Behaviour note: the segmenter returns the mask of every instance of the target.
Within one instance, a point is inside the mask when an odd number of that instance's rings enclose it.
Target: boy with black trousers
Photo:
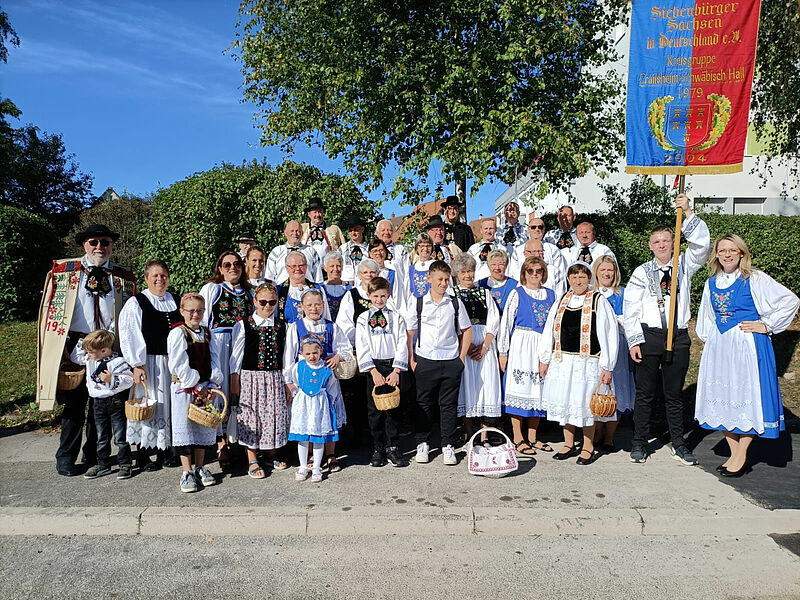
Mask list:
[[[431,289],[423,296],[410,303],[407,314],[407,339],[410,365],[415,374],[417,394],[416,429],[417,450],[415,460],[419,463],[429,463],[431,423],[435,406],[439,407],[442,454],[444,465],[457,465],[454,446],[457,423],[457,410],[459,389],[465,360],[472,339],[471,322],[462,301],[447,292],[450,285],[451,268],[444,261],[434,261],[429,268],[427,276]]]
[[[391,285],[387,278],[375,277],[367,285],[367,291],[371,304],[370,308],[359,316],[356,325],[356,353],[360,373],[370,374],[366,377],[367,389],[367,414],[374,445],[374,451],[370,464],[375,467],[385,466],[387,459],[395,468],[409,465],[398,448],[399,437],[398,426],[402,420],[401,407],[385,411],[377,410],[372,395],[373,388],[387,385],[403,389],[407,383],[407,378],[401,373],[408,370],[408,354],[405,319],[396,311],[388,308]]]

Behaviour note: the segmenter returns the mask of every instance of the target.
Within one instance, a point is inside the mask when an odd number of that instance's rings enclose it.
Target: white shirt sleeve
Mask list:
[[[221,357],[222,351],[220,337],[212,334],[210,335],[209,346],[212,372],[209,384],[214,384],[214,386],[218,388],[222,385],[224,378],[222,371]]]
[[[596,332],[601,349],[599,360],[599,367],[605,371],[613,372],[616,363],[619,350],[619,339],[618,326],[616,316],[609,302],[605,298],[600,295],[597,302],[596,313]]]
[[[182,388],[194,388],[199,383],[200,377],[198,372],[190,367],[187,352],[187,345],[182,328],[176,328],[170,332],[167,339],[168,353],[168,365],[171,374],[179,379]]]
[[[284,348],[283,364],[284,366],[283,373],[285,382],[290,384],[291,373],[298,361],[299,347],[299,343],[297,327],[295,323],[291,323],[286,325],[286,336]]]
[[[514,289],[509,294],[500,324],[497,339],[497,346],[500,355],[505,356],[508,354],[511,335],[519,304],[518,290]]]
[[[359,370],[364,372],[370,369],[374,368],[370,344],[369,334],[367,321],[369,316],[369,310],[359,316],[356,326],[355,337],[355,347],[358,360]]]
[[[463,331],[467,329],[471,329],[471,321],[468,314],[464,304],[461,299],[456,297],[457,298],[452,298],[458,303],[459,307],[458,323],[460,331]]]
[[[499,309],[493,298],[492,298],[490,290],[486,289],[485,291],[485,295],[488,313],[487,316],[486,333],[491,335],[496,338],[500,327],[500,314]]]
[[[88,355],[83,348],[83,337],[77,343],[73,349],[70,355],[70,359],[73,363],[81,365],[87,365],[89,360]]]
[[[354,304],[351,292],[348,290],[344,295],[341,301],[339,311],[337,316],[336,323],[347,338],[351,342],[351,346],[355,346],[355,325],[353,321],[354,311]]]
[[[710,296],[709,281],[707,280],[704,286],[702,296],[700,307],[698,313],[696,325],[696,333],[699,339],[704,342],[707,340],[712,328],[716,326],[714,313],[710,300]],[[626,287],[625,293],[626,297],[628,292]]]
[[[750,277],[751,293],[761,321],[765,323],[773,333],[780,333],[790,326],[800,305],[800,299],[790,290],[765,273],[755,270]]]
[[[335,322],[333,325],[333,349],[334,353],[338,354],[342,360],[347,360],[352,355],[355,338],[355,328],[353,328],[353,342],[348,338],[340,327]]]
[[[209,328],[212,320],[212,309],[213,303],[216,298],[219,284],[209,282],[202,287],[199,293],[205,300],[205,310],[200,324]]]
[[[551,307],[540,339],[537,348],[538,359],[540,363],[549,364],[552,358],[552,354],[554,337],[554,321],[560,304],[557,300]]]
[[[244,322],[240,320],[235,325],[232,332],[232,348],[229,366],[231,374],[236,373],[240,373],[242,364],[245,344],[245,335]]]
[[[118,330],[120,338],[120,348],[123,356],[129,365],[136,367],[143,367],[146,362],[146,347],[142,329],[142,314],[140,306],[136,298],[132,296],[125,304],[120,313]]]
[[[644,343],[644,336],[641,323],[642,319],[643,304],[648,285],[647,276],[643,267],[639,266],[633,272],[625,288],[625,292],[623,302],[623,323],[626,337],[630,349]]]
[[[108,369],[112,375],[112,381],[106,384],[115,393],[128,389],[133,386],[133,374],[130,365],[121,357],[109,361]]]
[[[393,361],[393,367],[407,372],[409,363],[407,337],[405,320],[399,312],[393,312],[396,318],[395,337],[397,342],[395,355]]]
[[[690,277],[696,273],[705,263],[711,251],[711,246],[710,233],[707,224],[699,218],[700,217],[694,212],[689,218],[683,221],[681,229],[689,245],[684,255],[684,267],[685,275]]]

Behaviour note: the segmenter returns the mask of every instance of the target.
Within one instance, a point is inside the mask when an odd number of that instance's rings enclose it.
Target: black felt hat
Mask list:
[[[249,232],[242,232],[244,233],[240,234],[237,241],[241,243],[242,242],[253,242],[257,241],[253,233]]]
[[[459,197],[455,195],[451,195],[446,197],[445,202],[440,206],[443,208],[450,206],[455,206],[460,208],[461,204]]]
[[[440,215],[433,215],[429,220],[425,228],[426,232],[427,231],[434,227],[444,227],[445,225]]]
[[[364,222],[362,218],[356,215],[352,215],[347,218],[345,225],[345,229],[349,229],[352,227],[359,226],[366,227],[366,223]]]
[[[322,199],[314,197],[316,198],[310,198],[306,211],[307,212],[314,209],[326,210]]]
[[[108,237],[115,243],[119,238],[119,234],[111,231],[107,226],[98,224],[92,224],[83,231],[75,235],[75,240],[78,245],[82,245],[88,238],[97,238]]]

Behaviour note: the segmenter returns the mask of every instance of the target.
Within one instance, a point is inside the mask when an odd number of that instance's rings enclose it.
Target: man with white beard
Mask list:
[[[37,364],[37,400],[40,410],[53,410],[55,402],[63,405],[60,440],[56,457],[58,474],[72,476],[78,474],[75,464],[81,449],[84,422],[86,422],[86,441],[83,447],[83,466],[88,469],[97,462],[97,432],[95,427],[93,403],[84,380],[72,390],[58,389],[58,374],[65,355],[69,356],[79,341],[93,331],[101,329],[116,333],[117,320],[123,305],[135,292],[135,281],[132,271],[109,262],[118,235],[106,226],[94,224],[76,235],[75,241],[85,252],[84,257],[54,261],[53,268],[47,276],[39,318],[39,352]],[[88,401],[88,421],[86,418]]]

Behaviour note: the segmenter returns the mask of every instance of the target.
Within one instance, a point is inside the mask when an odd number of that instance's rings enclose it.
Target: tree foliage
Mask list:
[[[8,49],[6,43],[18,47],[20,43],[19,37],[11,25],[7,13],[0,11],[0,61],[7,64]]]
[[[324,175],[314,167],[287,162],[275,167],[254,162],[240,166],[224,165],[192,176],[156,192],[151,199],[152,219],[142,232],[142,250],[138,266],[150,259],[159,258],[166,261],[172,272],[171,285],[180,291],[196,290],[212,275],[214,260],[222,251],[237,249],[236,238],[244,231],[252,231],[256,236],[258,244],[268,252],[275,246],[285,242],[283,235],[285,223],[292,219],[304,220],[307,200],[315,196],[323,198],[327,207],[326,221],[342,225],[349,214],[357,214],[370,223],[378,217],[375,206],[366,200],[348,178],[335,175]]]
[[[800,0],[762,0],[755,73],[752,94],[751,118],[757,133],[766,143],[766,150],[769,155],[790,155],[796,158],[800,153]]]
[[[489,177],[511,182],[516,172],[533,168],[555,188],[585,173],[592,167],[612,164],[622,151],[623,116],[619,99],[621,84],[614,74],[595,69],[615,57],[610,31],[623,18],[625,3],[560,0],[429,0],[404,3],[382,0],[345,0],[334,3],[317,0],[245,0],[240,10],[239,32],[232,49],[243,66],[245,98],[261,107],[257,116],[264,144],[281,144],[290,150],[296,143],[317,144],[331,157],[341,157],[358,184],[371,191],[382,186],[385,166],[397,166],[398,172],[388,193],[416,203],[424,196],[431,161],[440,161],[446,183],[471,178],[478,187]]]
[[[54,228],[43,218],[20,209],[0,205],[0,321],[20,319],[25,320],[35,319],[46,274],[51,267],[53,259],[62,255],[62,244]]]

